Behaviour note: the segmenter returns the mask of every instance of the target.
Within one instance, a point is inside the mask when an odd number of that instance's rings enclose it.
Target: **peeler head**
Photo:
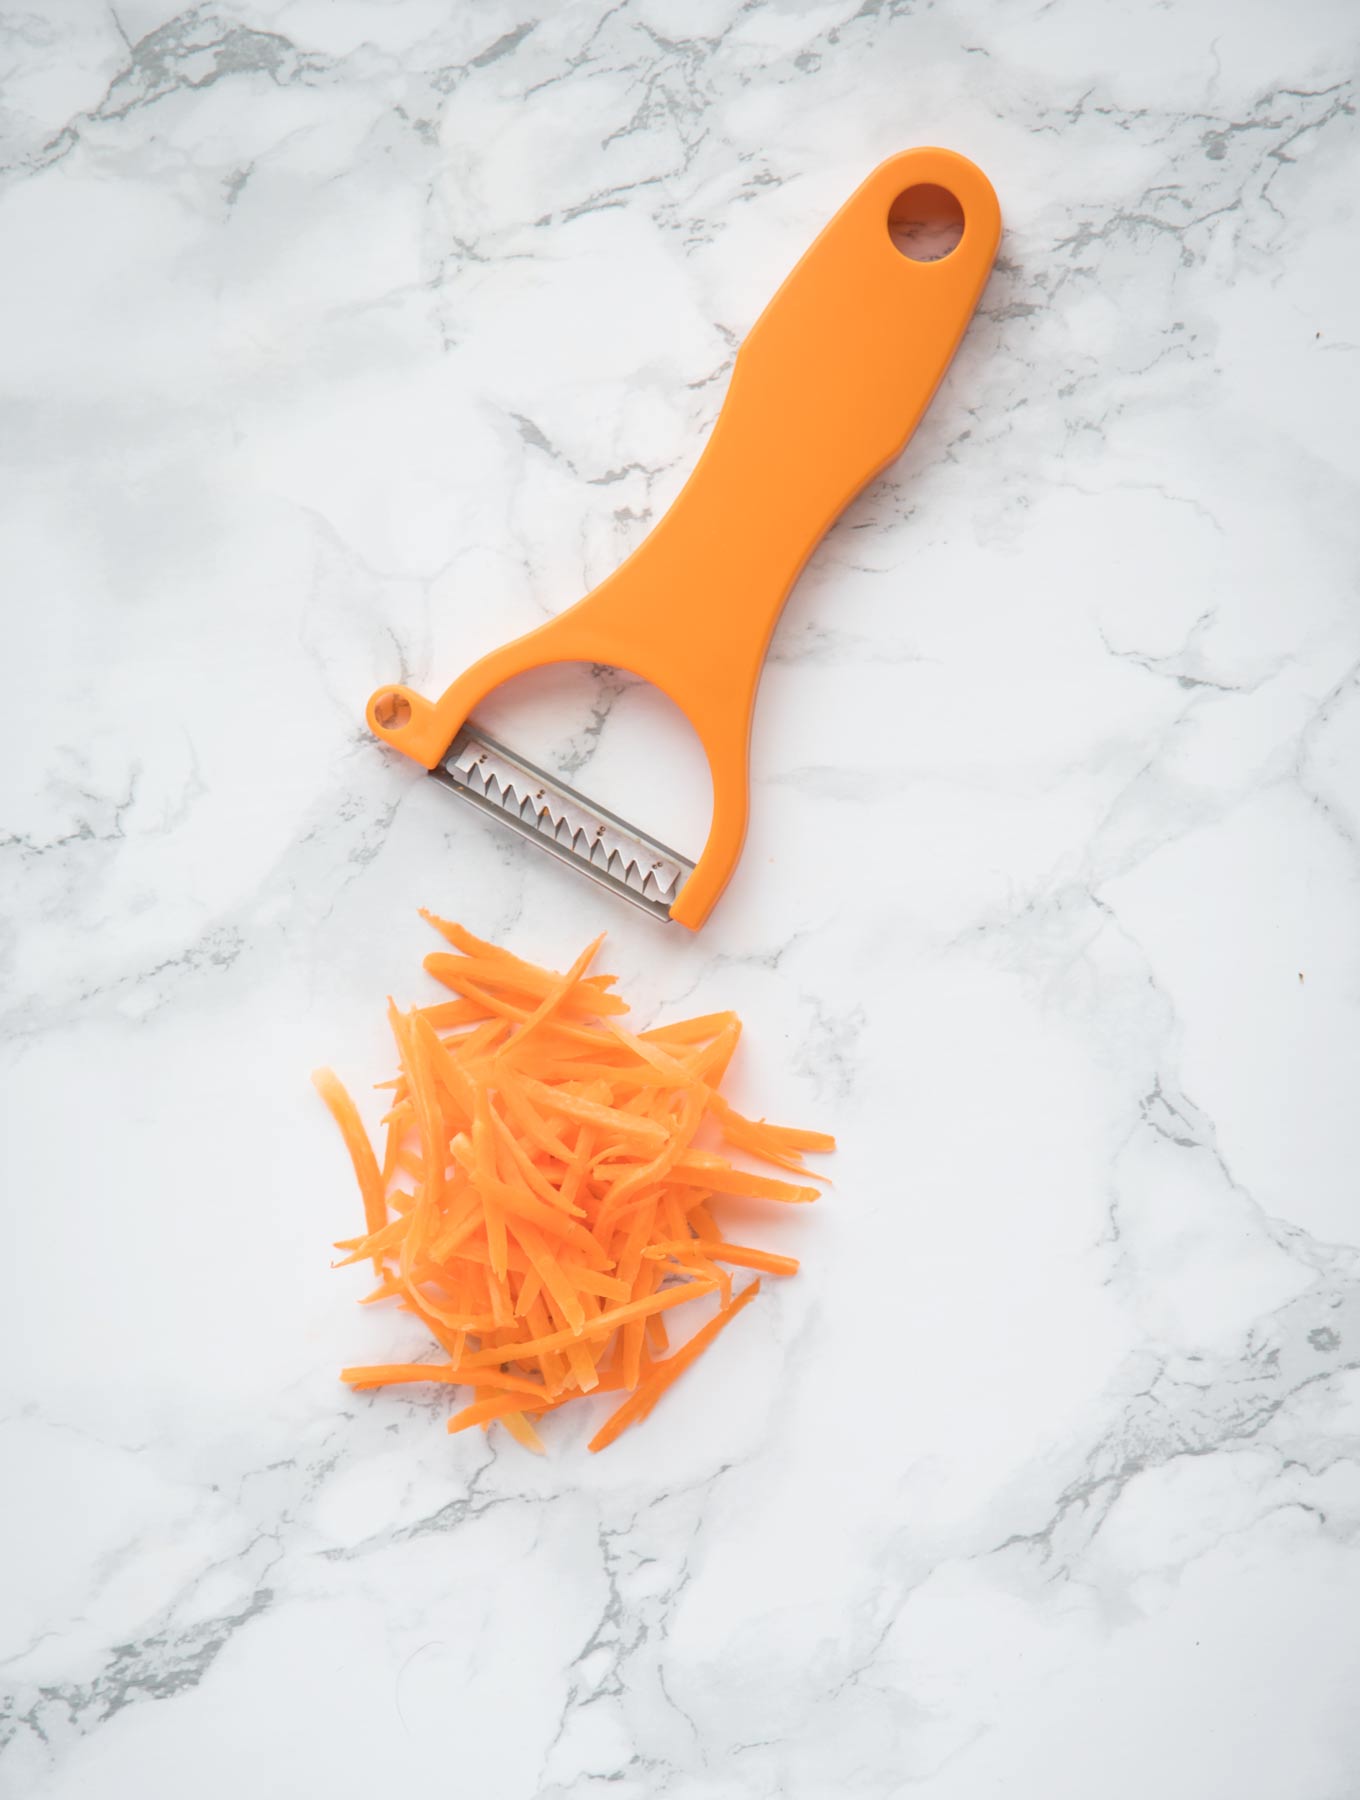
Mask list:
[[[436,703],[406,687],[385,687],[372,694],[366,712],[374,735],[420,764],[446,787],[481,811],[655,918],[698,930],[722,891],[739,857],[746,821],[745,740],[719,763],[705,744],[714,784],[714,810],[702,856],[697,861],[681,854],[481,730],[470,710],[507,680],[554,661],[586,661],[582,654],[551,654],[547,646],[573,616],[570,612],[475,663]],[[719,767],[736,776],[720,787],[716,779]]]
[[[443,758],[429,773],[486,815],[507,826],[624,899],[666,922],[670,919],[672,906],[696,864],[622,819],[470,724],[460,730]]]

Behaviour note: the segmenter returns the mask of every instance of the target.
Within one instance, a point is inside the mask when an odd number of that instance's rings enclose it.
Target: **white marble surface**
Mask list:
[[[1356,8],[1339,1],[1168,4],[633,1],[245,0],[168,15],[165,0],[8,0],[3,12],[2,385],[4,1032],[3,1795],[75,1800],[430,1794],[472,1800],[928,1795],[931,1800],[1354,1800],[1360,1793],[1360,1284],[1357,1280],[1360,1022],[1360,349]],[[355,1204],[307,1070],[330,1059],[357,1085],[386,1073],[382,997],[423,993],[421,901],[558,964],[607,923],[611,960],[647,1012],[736,1004],[750,1024],[737,1087],[754,1105],[840,1133],[836,1192],[812,1215],[766,1228],[807,1260],[640,1430],[597,1459],[565,1419],[544,1462],[495,1437],[446,1438],[440,1406],[347,1395],[336,1367],[407,1341],[327,1259]],[[971,154],[995,179],[1008,230],[981,314],[913,446],[833,532],[790,602],[761,695],[752,836],[735,886],[700,938],[661,931],[491,831],[366,738],[362,701],[394,675],[435,691],[475,653],[578,596],[617,561],[676,490],[718,405],[734,344],[816,227],[885,153],[932,140]],[[569,680],[543,690],[532,721],[606,799],[665,769],[648,823],[680,830],[700,809],[689,749],[636,691]]]

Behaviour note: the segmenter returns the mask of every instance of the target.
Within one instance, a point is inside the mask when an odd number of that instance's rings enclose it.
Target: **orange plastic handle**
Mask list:
[[[369,701],[367,717],[374,734],[428,768],[436,767],[478,702],[501,684],[531,669],[560,662],[591,662],[625,669],[663,690],[689,720],[708,756],[714,805],[708,840],[670,915],[693,930],[704,923],[740,858],[748,814],[748,751],[755,697],[767,645],[789,591],[814,547],[853,497],[902,451],[950,362],[989,275],[1001,234],[998,203],[987,177],[967,159],[943,149],[918,147],[880,164],[831,220],[776,293],[741,346],[720,416],[692,474],[670,509],[617,571],[567,611],[475,663],[434,703],[406,688],[383,687]],[[961,241],[943,260],[919,263],[899,252],[888,224],[897,198],[922,184],[945,189],[959,201],[965,221]]]

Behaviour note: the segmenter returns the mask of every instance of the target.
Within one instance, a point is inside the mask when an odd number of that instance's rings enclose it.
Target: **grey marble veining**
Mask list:
[[[4,1258],[0,1794],[49,1799],[428,1792],[488,1800],[929,1795],[930,1800],[1354,1800],[1359,1791],[1360,1167],[1360,603],[1357,15],[1339,0],[1270,7],[685,0],[518,7],[425,0],[264,0],[169,13],[151,0],[66,0],[1,12],[0,546],[8,656],[0,814]],[[331,1060],[357,1089],[388,1071],[381,1002],[423,994],[421,902],[559,966],[606,924],[607,958],[645,1014],[734,1005],[748,1020],[738,1097],[839,1133],[834,1190],[808,1215],[762,1228],[806,1261],[666,1401],[666,1415],[591,1459],[588,1420],[555,1420],[542,1462],[495,1434],[446,1438],[443,1401],[341,1389],[340,1364],[416,1350],[411,1323],[355,1308],[363,1278],[327,1268],[356,1203],[306,1071]],[[995,181],[1007,233],[979,314],[922,429],[815,553],[774,641],[756,726],[752,835],[737,879],[702,935],[660,930],[488,827],[371,744],[361,709],[380,681],[437,690],[478,653],[569,603],[615,566],[675,495],[719,406],[737,343],[812,233],[885,154],[931,141],[968,153]],[[694,745],[639,683],[569,670],[504,701],[506,735],[666,840],[694,849],[707,802]]]

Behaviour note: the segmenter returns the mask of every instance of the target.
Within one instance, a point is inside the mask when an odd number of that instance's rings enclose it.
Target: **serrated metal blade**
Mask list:
[[[469,724],[459,733],[442,760],[430,773],[468,802],[630,902],[664,920],[695,864]]]

